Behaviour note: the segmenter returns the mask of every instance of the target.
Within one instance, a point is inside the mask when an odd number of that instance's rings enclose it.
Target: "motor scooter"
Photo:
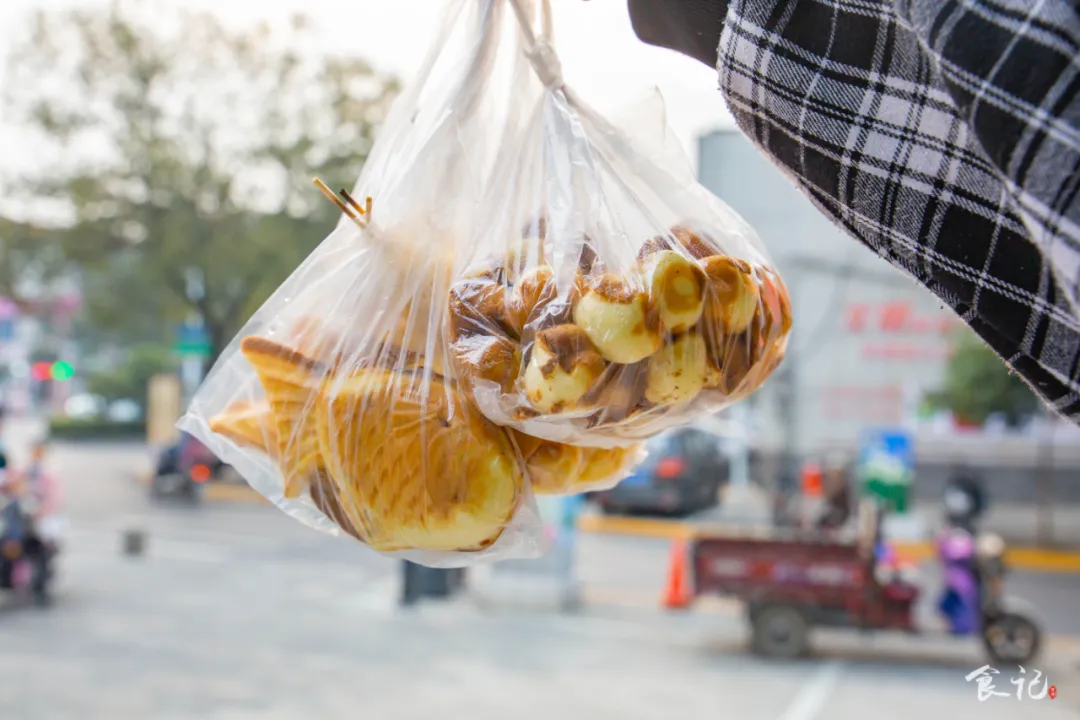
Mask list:
[[[180,497],[197,506],[203,498],[207,483],[220,478],[225,466],[209,449],[195,439],[185,434],[177,444],[164,450],[158,458],[150,489],[151,497],[155,499],[163,499],[169,497]]]
[[[0,590],[6,590],[21,596],[30,594],[39,605],[48,605],[51,600],[51,586],[53,578],[54,560],[59,548],[58,540],[44,522],[44,528],[34,521],[32,504],[28,500],[0,497]]]
[[[950,633],[960,636],[979,634],[990,658],[995,662],[1025,664],[1039,652],[1042,633],[1035,621],[1017,609],[1014,602],[1003,594],[1003,581],[1007,570],[1004,557],[1006,544],[999,535],[978,532],[977,523],[985,510],[986,500],[978,481],[964,473],[954,477],[947,486],[945,500],[947,527],[938,537],[937,549],[943,572],[944,589],[937,607],[948,622]]]

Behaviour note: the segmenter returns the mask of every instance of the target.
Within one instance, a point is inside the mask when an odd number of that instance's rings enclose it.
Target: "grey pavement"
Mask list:
[[[54,462],[66,485],[72,526],[55,607],[43,611],[6,602],[0,612],[0,720],[260,720],[454,718],[735,718],[739,720],[842,720],[974,717],[1080,719],[1080,641],[1055,635],[1036,666],[1058,687],[1058,700],[995,698],[980,704],[975,687],[963,678],[984,662],[974,642],[819,632],[812,659],[773,664],[748,655],[742,618],[727,612],[662,613],[657,608],[668,546],[657,540],[582,535],[577,551],[577,573],[588,588],[601,591],[604,600],[577,614],[528,613],[477,606],[470,598],[403,611],[397,608],[397,565],[351,542],[322,535],[268,507],[212,505],[197,509],[151,505],[131,477],[132,468],[147,459],[139,447],[58,445]],[[1075,598],[1078,586],[1071,575],[1024,586],[1061,605]],[[147,554],[139,559],[120,555],[120,532],[138,526],[149,532]],[[1069,632],[1064,609],[1049,624],[1055,633]],[[997,689],[1009,690],[1010,671],[1002,669]]]
[[[318,567],[264,562],[231,563],[151,556],[138,562],[110,556],[71,568],[60,604],[46,612],[20,608],[0,615],[0,710],[12,720],[224,719],[395,718],[712,718],[804,720],[925,717],[1080,718],[1080,648],[1074,643],[1052,648],[1040,667],[1060,689],[1055,702],[997,698],[982,704],[964,676],[982,663],[974,647],[880,637],[819,637],[815,660],[769,664],[747,655],[742,627],[730,618],[633,612],[565,616],[483,611],[463,602],[403,612],[370,601],[375,593],[365,576],[348,565]]]

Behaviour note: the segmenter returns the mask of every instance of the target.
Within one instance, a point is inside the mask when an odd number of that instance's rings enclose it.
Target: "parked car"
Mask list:
[[[729,480],[730,464],[721,447],[720,438],[713,434],[696,428],[684,428],[652,438],[647,444],[648,457],[636,471],[613,489],[593,494],[593,499],[603,512],[610,514],[652,513],[681,516],[716,506],[719,502],[719,491]]]
[[[73,395],[67,399],[64,405],[64,415],[73,420],[93,420],[101,417],[107,411],[108,403],[104,398],[96,395],[83,393]]]
[[[136,401],[129,399],[121,399],[113,402],[107,407],[106,415],[109,421],[121,423],[130,423],[137,422],[142,417],[142,411],[140,405]]]
[[[174,496],[181,496],[195,503],[200,501],[207,482],[219,480],[226,467],[203,443],[187,433],[182,433],[179,442],[162,450],[158,456],[150,490],[152,498],[160,498]]]

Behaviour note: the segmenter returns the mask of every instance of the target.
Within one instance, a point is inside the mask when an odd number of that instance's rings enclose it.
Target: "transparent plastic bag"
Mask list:
[[[663,145],[639,154],[631,137],[603,121],[564,88],[550,43],[550,8],[541,5],[541,39],[528,26],[535,7],[527,0],[450,0],[437,41],[414,81],[396,102],[356,185],[340,204],[348,216],[257,312],[221,356],[180,423],[286,513],[320,530],[354,537],[376,550],[432,566],[462,566],[485,560],[535,556],[542,551],[542,528],[533,493],[578,493],[614,486],[644,455],[639,440],[735,400],[758,383],[781,352],[787,300],[763,301],[763,287],[783,290],[751,230],[713,197],[679,183],[658,161]],[[578,351],[587,371],[600,353],[564,321],[590,302],[603,330],[603,269],[636,293],[627,305],[644,313],[653,354],[634,362],[602,361],[588,401],[540,412],[529,404],[523,380],[543,338],[550,349]],[[725,322],[736,311],[746,327],[730,333],[700,322],[683,328],[662,325],[645,276],[634,275],[642,245],[651,238],[658,259],[718,294],[698,256],[711,259],[749,295],[714,309]],[[724,390],[706,389],[693,399],[647,408],[638,397],[642,381],[655,398],[658,357],[670,363],[709,361],[702,347],[721,358],[737,357],[740,342],[748,359],[739,382]],[[620,352],[617,322],[609,338],[582,322],[606,351]],[[664,253],[667,229],[683,222],[672,251]],[[734,369],[725,365],[712,373],[734,384]],[[669,394],[683,390],[668,372]],[[375,199],[362,208],[352,197]]]
[[[449,287],[459,254],[468,243],[483,188],[501,151],[499,129],[515,125],[517,84],[533,72],[523,54],[519,29],[504,0],[450,0],[436,41],[414,81],[396,101],[354,189],[341,206],[349,215],[255,314],[217,361],[180,424],[289,515],[324,531],[352,536],[378,551],[432,566],[459,566],[490,559],[537,556],[542,549],[542,531],[524,459],[512,431],[485,418],[459,386],[445,341]],[[366,208],[352,201],[352,197],[374,198]]]
[[[499,155],[476,218],[472,242],[463,247],[454,264],[462,270],[450,287],[449,343],[456,374],[488,419],[533,437],[576,446],[608,448],[630,445],[723,408],[749,395],[773,372],[783,357],[791,324],[790,298],[759,239],[738,215],[694,181],[688,163],[667,129],[661,104],[645,115],[637,132],[619,128],[601,117],[564,84],[551,43],[548,2],[540,3],[545,30],[534,36],[528,1],[511,0],[525,29],[525,45],[537,75],[516,90],[519,111],[502,144],[515,150]]]

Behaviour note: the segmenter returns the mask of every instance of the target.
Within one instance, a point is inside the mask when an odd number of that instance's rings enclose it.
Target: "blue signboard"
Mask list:
[[[913,440],[908,432],[898,429],[878,429],[864,432],[860,450],[858,470],[859,479],[865,493],[882,501],[886,508],[899,513],[907,512],[909,506],[910,488],[913,479],[915,463]]]
[[[13,319],[4,318],[0,318],[0,342],[9,342],[14,340],[15,336],[15,325]]]
[[[204,326],[200,324],[184,324],[177,326],[175,331],[173,349],[178,354],[186,356],[208,356],[211,350],[209,337]]]

